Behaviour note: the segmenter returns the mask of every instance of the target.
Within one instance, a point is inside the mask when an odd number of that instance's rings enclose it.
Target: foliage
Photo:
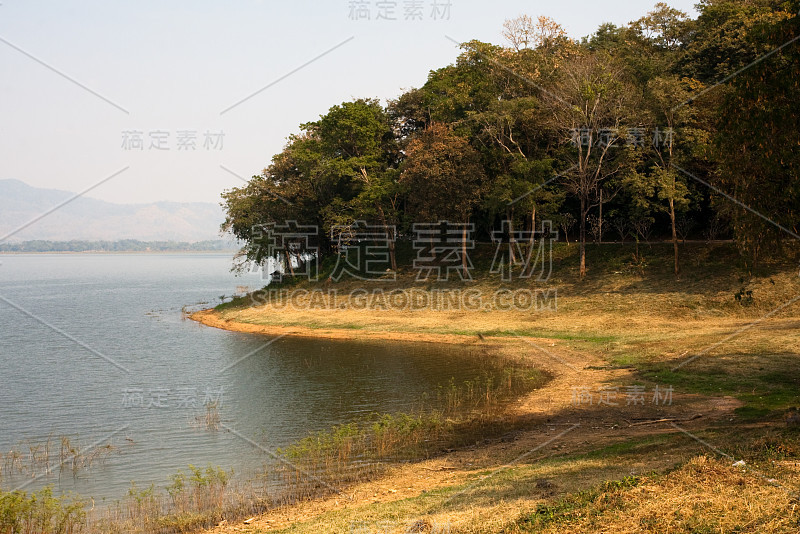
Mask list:
[[[384,105],[375,99],[358,99],[335,106],[317,120],[302,125],[268,167],[246,185],[223,193],[227,217],[222,228],[245,243],[238,261],[263,263],[269,250],[262,241],[264,225],[291,221],[320,228],[317,246],[322,257],[338,254],[333,229],[363,221],[383,228],[399,241],[410,239],[413,222],[472,222],[478,239],[488,241],[506,220],[508,232],[536,229],[538,220],[552,219],[566,231],[574,218],[578,231],[580,273],[587,274],[585,246],[590,220],[599,236],[612,224],[624,239],[672,239],[675,275],[680,274],[679,247],[688,239],[733,237],[753,270],[767,251],[780,251],[788,232],[799,233],[800,188],[795,103],[800,66],[798,0],[701,0],[696,20],[664,3],[628,25],[605,24],[580,41],[569,38],[556,20],[525,15],[505,21],[503,34],[508,47],[474,40],[463,43],[455,63],[431,71],[426,82]],[[281,259],[287,272],[304,259],[300,250]],[[400,269],[391,244],[391,269]]]
[[[52,487],[48,486],[37,492],[29,493],[21,491],[4,492],[0,491],[0,532],[12,534],[33,534],[45,532],[55,534],[70,534],[84,531],[86,513],[84,508],[85,503],[71,496],[53,497]]]

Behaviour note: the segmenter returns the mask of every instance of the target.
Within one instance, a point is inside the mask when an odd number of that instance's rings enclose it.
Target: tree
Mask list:
[[[605,24],[580,42],[569,39],[558,24],[547,18],[520,17],[505,22],[506,47],[474,40],[464,43],[455,63],[431,72],[424,86],[406,92],[384,109],[377,100],[361,99],[335,106],[317,120],[304,124],[265,170],[244,187],[224,192],[227,220],[222,227],[247,242],[239,258],[258,260],[263,253],[257,242],[259,224],[292,220],[320,227],[320,253],[331,253],[330,227],[365,220],[386,228],[400,226],[403,213],[429,220],[474,221],[479,232],[495,229],[497,217],[505,217],[514,227],[534,230],[542,214],[555,215],[569,231],[572,217],[579,226],[580,274],[586,276],[587,221],[596,221],[596,234],[601,236],[609,218],[618,223],[622,239],[634,227],[645,240],[650,231],[671,235],[675,273],[680,273],[679,241],[686,210],[716,236],[722,219],[753,267],[766,245],[777,250],[784,242],[781,231],[800,234],[800,158],[796,143],[800,126],[794,98],[800,81],[799,0],[700,0],[697,21],[661,2],[647,15],[624,26]],[[631,149],[631,128],[641,144]]]
[[[792,18],[799,10],[784,0],[703,0],[697,5],[700,16],[686,25],[684,50],[678,64],[680,74],[697,79],[707,84],[713,84],[719,82],[786,41],[775,43],[765,39],[752,38],[766,26],[772,26]]]
[[[290,137],[285,149],[273,158],[271,165],[242,188],[235,188],[223,194],[227,216],[222,228],[246,243],[240,255],[244,260],[260,263],[267,248],[260,242],[262,225],[271,223],[284,224],[288,221],[314,226],[323,231],[319,235],[319,254],[324,255],[331,251],[330,229],[334,225],[347,225],[359,219],[377,220],[387,231],[396,221],[400,189],[397,179],[400,154],[388,115],[376,100],[360,99],[333,107],[317,121],[301,124],[301,133]],[[396,268],[394,241],[389,239],[391,267]],[[287,251],[285,260],[287,271],[292,272],[292,259]],[[300,261],[297,253],[294,261]]]
[[[689,20],[686,13],[670,7],[665,2],[660,2],[655,5],[654,9],[645,16],[631,23],[631,29],[655,46],[663,50],[675,51],[683,43],[687,36],[687,24]]]
[[[796,135],[800,128],[796,97],[800,82],[797,74],[800,69],[800,49],[796,40],[787,45],[800,34],[800,18],[797,14],[800,4],[796,1],[781,4],[779,9],[762,17],[762,24],[754,25],[746,37],[747,48],[762,50],[780,50],[734,78],[721,106],[719,117],[719,130],[715,140],[719,166],[717,184],[741,204],[723,200],[723,211],[731,220],[735,238],[751,269],[757,268],[763,248],[768,246],[780,251],[786,229],[795,234],[800,233],[800,157]]]
[[[302,225],[311,225],[319,227],[322,223],[320,208],[327,202],[325,191],[332,188],[324,177],[318,175],[314,157],[316,141],[306,133],[291,137],[283,151],[273,157],[272,164],[259,175],[253,176],[246,186],[225,191],[222,195],[226,218],[221,227],[222,231],[230,233],[245,243],[235,259],[234,270],[242,270],[248,262],[260,264],[267,259],[269,249],[264,242],[264,226],[271,223],[282,224],[292,220]],[[287,251],[283,259],[287,272],[292,270],[292,259]],[[319,248],[323,255],[328,249],[328,241],[320,235]],[[317,175],[317,179],[310,178]]]
[[[327,166],[340,176],[354,184],[354,195],[350,198],[339,199],[327,207],[326,213],[329,224],[349,225],[360,219],[371,220],[375,219],[387,232],[390,263],[393,270],[397,270],[394,235],[389,235],[396,226],[401,188],[398,182],[400,152],[391,125],[389,117],[377,100],[361,99],[332,107],[319,121],[303,126],[318,135]]]
[[[488,211],[491,220],[497,214],[504,214],[512,240],[518,219],[525,228],[530,224],[531,240],[536,227],[537,212],[556,213],[562,197],[550,187],[544,187],[545,181],[553,176],[553,160],[546,152],[546,140],[540,127],[542,111],[539,100],[533,97],[498,100],[486,112],[474,115],[473,119],[479,126],[475,138],[480,145],[485,170],[489,176],[484,193],[484,206]]]
[[[626,137],[623,126],[632,114],[636,94],[623,68],[608,55],[601,52],[584,52],[565,64],[558,80],[542,97],[548,106],[551,114],[549,125],[554,135],[559,137],[566,149],[561,151],[562,156],[570,166],[563,174],[563,181],[568,189],[579,201],[579,216],[580,276],[586,276],[586,226],[589,211],[598,205],[601,188],[623,167],[625,152],[618,149]]]
[[[390,114],[402,129],[402,135],[407,136],[425,129],[433,122],[449,124],[459,130],[467,127],[466,120],[473,114],[486,110],[492,102],[497,100],[498,89],[492,76],[493,69],[499,68],[492,61],[501,47],[476,41],[461,44],[462,53],[458,57],[455,64],[432,71],[423,87],[406,92],[395,101],[389,102]],[[466,131],[458,131],[466,136],[470,134]]]
[[[409,143],[400,180],[407,188],[410,211],[418,222],[429,222],[444,221],[468,223],[472,209],[480,199],[481,187],[485,179],[478,153],[461,137],[456,135],[444,125],[433,124]],[[466,232],[465,228],[462,243],[462,267],[467,277]]]
[[[624,216],[627,220],[627,227],[631,229],[635,242],[635,248],[634,261],[639,265],[643,264],[639,246],[641,238],[647,240],[651,226],[655,220],[652,215],[655,207],[656,175],[644,171],[640,172],[642,165],[633,165],[624,175],[622,182],[624,193]],[[636,152],[634,156],[639,164],[643,158],[643,151],[630,148]]]
[[[691,106],[680,106],[701,87],[697,81],[685,79],[681,80],[674,76],[654,78],[648,83],[647,92],[648,107],[653,116],[656,135],[651,147],[655,156],[655,161],[653,171],[655,188],[659,199],[666,202],[666,210],[669,215],[674,258],[674,274],[678,275],[680,271],[677,223],[677,213],[682,212],[689,206],[689,192],[684,176],[675,167],[679,162],[679,149],[676,145],[676,138],[686,137],[684,143],[701,142],[706,140],[701,130],[689,124],[695,113],[695,108]],[[685,145],[682,151],[686,160]]]
[[[561,40],[566,38],[566,32],[563,27],[551,18],[544,16],[539,16],[535,21],[532,17],[523,14],[513,19],[507,19],[503,25],[503,35],[516,51],[531,48],[536,48],[552,46],[556,44]]]

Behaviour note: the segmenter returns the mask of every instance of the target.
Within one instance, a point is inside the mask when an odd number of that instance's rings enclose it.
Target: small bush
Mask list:
[[[0,531],[4,534],[37,534],[41,533],[56,534],[71,534],[83,532],[86,522],[85,503],[72,496],[53,497],[52,487],[48,486],[36,493],[29,493],[20,491],[6,492],[0,491]]]

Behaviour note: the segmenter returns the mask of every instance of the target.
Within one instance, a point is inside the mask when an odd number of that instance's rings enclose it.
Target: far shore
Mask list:
[[[88,254],[97,255],[109,255],[132,254],[146,255],[177,254],[216,254],[229,256],[234,250],[208,250],[131,250],[107,251],[99,250],[77,251],[28,251],[24,252],[8,251],[0,251],[0,256],[5,255],[84,255]]]

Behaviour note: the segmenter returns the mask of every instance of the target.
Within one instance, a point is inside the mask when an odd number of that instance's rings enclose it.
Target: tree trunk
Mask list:
[[[467,234],[468,236],[467,228],[467,224],[465,224],[462,233],[462,263],[463,279],[468,279],[469,278],[467,258]]]
[[[674,206],[674,199],[670,197],[669,201],[670,215],[672,235],[672,239],[674,252],[674,274],[677,276],[679,273],[679,255],[677,235],[676,226],[676,218]]]
[[[535,237],[536,229],[536,207],[534,206],[531,213],[531,230],[530,241],[530,245],[532,248],[536,240],[536,235]]]
[[[672,187],[669,199],[669,203],[671,226],[674,255],[674,272],[676,276],[679,274],[679,257],[676,228],[676,219],[674,205],[674,197],[676,189],[676,175],[672,174]],[[673,157],[673,145],[671,136],[668,147],[669,153],[669,161],[672,165]],[[670,128],[672,127],[672,123],[670,121]]]
[[[383,228],[386,233],[388,240],[388,248],[391,268],[393,271],[397,271],[397,267],[395,251],[395,246],[394,235],[389,235],[390,230],[386,216],[384,211],[380,205],[376,204],[377,209],[380,217]]]
[[[506,212],[507,226],[509,234],[509,261],[511,265],[515,265],[516,261],[514,246],[516,242],[514,233],[513,212],[513,208],[509,208]]]
[[[604,189],[600,188],[599,197],[599,207],[598,230],[598,245],[600,245],[602,241],[602,237],[603,233],[602,231],[603,219],[603,190]]]
[[[391,268],[393,271],[397,271],[397,266],[395,252],[395,243],[393,239],[389,241],[389,252],[390,258]]]
[[[586,199],[584,195],[581,195],[580,204],[580,224],[579,231],[580,263],[580,277],[583,278],[586,274],[586,220],[587,216],[586,203]]]
[[[285,249],[284,251],[287,268],[290,273],[291,277],[295,277],[294,271],[288,249]]]

